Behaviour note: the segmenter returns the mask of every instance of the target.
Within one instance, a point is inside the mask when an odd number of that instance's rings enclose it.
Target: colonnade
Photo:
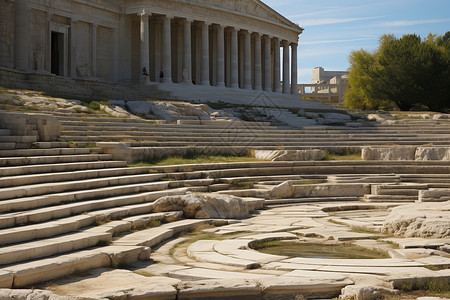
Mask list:
[[[246,89],[251,90],[297,94],[297,41],[288,41],[266,34],[245,29],[166,15],[153,15],[143,9],[140,15],[140,69],[144,78],[144,68],[149,74],[150,80],[166,83],[180,83]],[[282,53],[283,73],[281,78],[281,47]]]

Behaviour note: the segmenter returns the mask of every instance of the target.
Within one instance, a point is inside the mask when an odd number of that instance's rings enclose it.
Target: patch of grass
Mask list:
[[[332,152],[326,151],[324,160],[330,161],[333,160],[362,160],[361,151],[355,151],[347,149],[346,149],[342,151],[336,151]]]
[[[140,162],[138,163],[127,165],[130,167],[136,167],[157,166],[175,165],[192,164],[215,163],[238,162],[247,162],[258,161],[257,159],[252,157],[246,156],[211,156],[201,155],[196,157],[190,158],[185,158],[178,156],[171,157],[160,160]]]
[[[450,265],[428,265],[424,266],[424,267],[430,270],[435,271],[446,270],[450,268]]]
[[[254,183],[253,182],[245,181],[237,181],[232,183],[229,188],[232,190],[248,189],[252,189],[254,187]]]
[[[447,296],[450,295],[450,282],[445,278],[419,278],[415,280],[407,283],[401,284],[398,288],[399,290],[408,292],[418,290],[428,291],[432,293],[443,294]]]
[[[380,234],[380,232],[375,230],[373,230],[363,226],[351,226],[351,232],[366,234]]]
[[[390,258],[389,254],[386,251],[374,249],[370,249],[348,243],[333,244],[319,243],[307,243],[292,241],[282,241],[258,241],[251,244],[252,248],[261,252],[269,254],[280,255],[291,257],[298,257],[315,258],[319,257],[341,259],[369,259]]]

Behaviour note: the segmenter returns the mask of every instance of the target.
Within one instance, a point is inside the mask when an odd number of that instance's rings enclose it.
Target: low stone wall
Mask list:
[[[277,161],[313,161],[320,160],[324,159],[325,155],[325,151],[321,150],[254,150],[254,154],[255,158],[262,160]]]
[[[312,184],[296,185],[294,181],[286,181],[273,188],[270,192],[270,197],[275,198],[296,198],[319,197],[361,197],[366,194],[370,194],[371,188],[369,184],[362,184],[358,183],[354,184]]]
[[[222,155],[227,156],[246,156],[249,150],[248,147],[171,147],[131,147],[131,143],[100,142],[97,142],[96,146],[102,148],[104,154],[111,154],[114,160],[124,160],[128,163],[143,162],[164,159],[164,158],[177,156],[182,157],[192,157],[201,155],[212,156],[218,156]]]
[[[442,161],[450,161],[450,147],[444,147],[435,146],[437,147],[423,146],[395,146],[391,147],[384,146],[380,147],[362,147],[362,160],[390,160],[394,161],[401,160],[405,160],[412,161],[410,160],[423,161],[439,160]]]
[[[12,136],[37,136],[39,142],[45,142],[56,141],[59,139],[61,132],[61,126],[59,121],[53,116],[42,114],[34,114],[10,112],[0,112],[0,128],[9,129]]]
[[[332,196],[339,197],[361,197],[365,194],[370,194],[370,184],[318,184],[316,185],[293,185],[293,193],[292,197],[296,198],[315,197],[328,197]]]
[[[419,193],[419,202],[441,202],[450,201],[450,189],[430,189],[428,190],[420,190]]]
[[[144,85],[120,83],[115,83],[103,81],[96,79],[89,79],[73,78],[58,76],[54,74],[37,72],[23,72],[16,70],[0,67],[0,78],[1,86],[17,89],[27,89],[46,92],[52,96],[71,98],[82,100],[108,100],[118,98],[122,100],[146,100],[150,97],[161,99],[169,99],[171,93],[160,91],[157,85]]]

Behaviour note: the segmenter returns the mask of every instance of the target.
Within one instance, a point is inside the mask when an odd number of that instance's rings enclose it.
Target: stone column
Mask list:
[[[113,28],[113,42],[114,46],[113,53],[113,71],[112,78],[110,78],[114,81],[119,81],[120,75],[119,62],[120,64],[120,32],[118,27],[114,27],[116,28]],[[146,71],[149,73],[150,69]]]
[[[291,94],[296,95],[298,94],[298,89],[297,84],[298,86],[297,71],[297,49],[298,45],[296,43],[292,43],[291,46],[292,53],[291,72]]]
[[[29,41],[30,21],[28,7],[28,0],[16,0],[14,4],[14,63],[15,69],[22,70],[29,70],[29,51],[30,39]]]
[[[144,80],[143,72],[145,67],[145,69],[148,75],[150,71],[149,54],[149,19],[148,21],[149,16],[144,9],[139,13],[140,17],[140,69],[139,69],[141,81]]]
[[[283,93],[289,93],[290,91],[289,69],[289,44],[287,41],[283,41]]]
[[[271,78],[272,80],[271,67],[271,38],[268,36],[264,36],[264,90],[269,92],[272,91]]]
[[[274,38],[274,74],[273,78],[274,92],[279,93],[281,92],[280,75],[280,42],[278,38]]]
[[[192,84],[192,59],[191,54],[192,56],[191,34],[191,20],[186,19],[183,21],[184,29],[184,49],[183,70],[183,82],[187,84]]]
[[[244,33],[244,88],[247,89],[252,89],[251,74],[251,47],[250,32],[246,31]]]
[[[91,47],[92,52],[91,54],[92,60],[91,73],[92,77],[97,77],[97,32],[98,24],[92,24],[92,49]]]
[[[201,74],[201,85],[210,85],[209,70],[209,23],[203,23],[202,26],[202,53]]]
[[[70,77],[75,78],[77,77],[76,68],[76,28],[77,20],[73,19],[71,19],[70,24]]]
[[[162,37],[163,43],[162,48],[163,66],[162,64],[163,80],[161,80],[165,83],[172,83],[172,58],[171,35],[171,24],[172,16],[164,16],[163,19],[163,39]]]
[[[255,80],[255,84],[254,89],[259,91],[262,90],[262,73],[261,42],[261,35],[258,33],[254,33],[254,38],[255,42],[254,53],[255,64],[254,68]]]
[[[216,26],[217,30],[217,79],[217,83],[216,85],[220,87],[224,87],[225,85],[225,55],[224,34],[224,28],[221,24]]]
[[[231,28],[231,87],[234,88],[239,88],[238,78],[239,78],[238,54],[238,33],[236,28]]]

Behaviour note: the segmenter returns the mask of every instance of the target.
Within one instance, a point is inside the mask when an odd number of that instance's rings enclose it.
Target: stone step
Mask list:
[[[52,183],[48,183],[28,185],[0,189],[0,200],[12,199],[22,197],[27,197],[50,194],[66,192],[71,191],[92,189],[113,186],[142,183],[142,184],[158,180],[165,175],[161,174],[139,174],[137,175],[114,176],[112,177],[100,178],[81,180]]]
[[[418,200],[418,196],[413,196],[393,195],[366,195],[363,197],[363,201],[370,202],[414,202]]]
[[[146,214],[152,212],[152,202],[161,197],[169,195],[175,195],[184,194],[188,191],[197,192],[207,192],[207,187],[201,187],[179,188],[168,190],[162,185],[153,184],[148,184],[143,188],[140,194],[121,195],[95,200],[90,200],[79,202],[75,202],[67,204],[61,204],[57,206],[40,208],[28,211],[5,214],[0,217],[0,228],[8,228],[21,225],[33,224],[47,221],[59,218],[65,218],[85,213],[97,217],[101,215],[107,218],[123,218],[127,216],[139,214]],[[146,189],[151,192],[145,192]]]
[[[10,187],[26,185],[31,185],[43,183],[82,180],[98,178],[114,177],[118,176],[131,175],[148,174],[149,168],[115,168],[113,169],[97,169],[77,171],[44,173],[27,175],[13,176],[0,178],[0,188],[5,187]]]
[[[67,123],[76,122],[80,123],[81,124],[85,123],[90,124],[91,122],[100,123],[143,123],[144,120],[140,119],[130,118],[111,118],[109,115],[108,117],[102,116],[98,117],[97,115],[89,115],[85,114],[85,115],[77,117],[75,116],[56,116],[56,118],[60,121],[61,125],[63,125]]]
[[[32,143],[38,141],[37,136],[0,136],[0,142],[7,142],[24,143]]]
[[[4,272],[9,273],[14,280],[11,280],[9,286],[3,286],[9,288],[21,288],[73,274],[77,272],[82,272],[98,268],[115,268],[120,265],[135,261],[139,259],[146,259],[149,255],[149,249],[144,247],[136,247],[131,246],[125,247],[108,246],[106,247],[99,247],[94,249],[81,251],[49,258],[7,266],[0,270]]]
[[[56,172],[64,172],[95,169],[112,168],[126,167],[127,162],[123,161],[89,161],[85,162],[79,162],[67,163],[36,165],[26,165],[0,168],[0,177],[7,176],[19,176],[17,175],[25,176],[29,174],[34,174]]]
[[[101,229],[97,227],[93,227],[93,228],[74,233],[67,234],[60,236],[29,242],[6,246],[3,246],[0,250],[0,261],[2,265],[6,265],[24,261],[40,259],[54,255],[85,249],[101,244],[109,244],[112,239],[112,233],[107,232],[107,228]]]
[[[77,216],[69,217],[47,222],[44,222],[37,224],[1,229],[0,230],[0,246],[38,239],[46,238],[71,232],[78,230],[81,228],[91,226],[95,221],[95,216],[86,214],[78,215]]]
[[[109,154],[89,154],[87,155],[68,155],[46,156],[17,157],[0,158],[0,167],[16,166],[23,165],[51,164],[63,163],[84,162],[103,161],[112,159],[112,156]]]
[[[0,136],[7,136],[11,135],[11,130],[9,129],[1,129],[0,127]]]
[[[0,221],[3,222],[0,228],[6,226],[13,226],[16,221],[12,222],[10,217],[12,216],[14,221],[20,219],[20,214],[24,215],[25,213],[16,213],[19,211],[26,211],[39,208],[47,207],[64,204],[73,203],[95,199],[106,199],[113,197],[121,197],[119,196],[129,197],[140,196],[137,194],[147,192],[164,190],[168,188],[169,183],[165,181],[161,182],[153,182],[141,183],[117,186],[111,186],[87,190],[72,191],[68,192],[42,195],[41,196],[27,197],[0,201],[0,212],[4,213],[13,212],[8,215],[5,214],[0,217]],[[23,222],[20,224],[26,224],[28,221],[28,217]],[[31,212],[25,214],[35,214]],[[42,209],[46,211],[50,209]]]
[[[15,149],[16,145],[16,143],[10,142],[0,142],[0,150],[10,150]]]
[[[328,202],[345,202],[360,201],[360,197],[353,196],[349,197],[338,197],[332,196],[334,197],[317,197],[299,198],[277,199],[273,199],[265,200],[264,205],[281,205],[285,204],[304,203]]]
[[[94,150],[97,154],[101,152],[101,148],[97,148],[93,149],[89,148],[50,148],[48,149],[19,149],[11,151],[12,150],[0,150],[0,157],[19,157],[42,156],[48,156],[69,155],[74,155],[91,154]]]
[[[375,193],[373,194],[378,195],[395,195],[414,196],[418,196],[419,192],[419,190],[417,189],[380,189]]]

